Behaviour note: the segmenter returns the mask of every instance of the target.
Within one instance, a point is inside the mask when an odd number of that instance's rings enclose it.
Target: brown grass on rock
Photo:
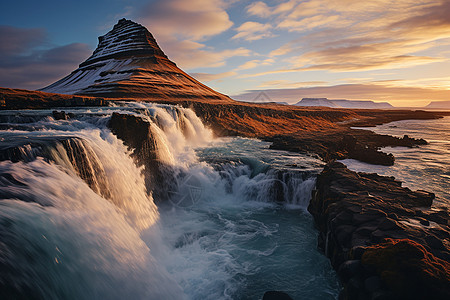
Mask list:
[[[385,284],[401,299],[450,299],[450,263],[436,257],[425,249],[425,247],[409,239],[387,239],[386,242],[372,246],[366,249],[362,257],[362,263],[367,266],[374,268]]]

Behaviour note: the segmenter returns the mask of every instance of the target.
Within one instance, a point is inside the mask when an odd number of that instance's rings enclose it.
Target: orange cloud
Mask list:
[[[233,24],[226,10],[231,1],[219,0],[194,0],[190,1],[178,0],[156,0],[142,7],[136,12],[139,17],[139,21],[151,31],[166,54],[181,67],[187,70],[200,67],[217,67],[224,66],[228,58],[239,56],[249,56],[252,52],[249,50],[241,47],[236,49],[227,49],[218,51],[211,47],[206,46],[203,41],[211,37],[222,33],[230,28]]]
[[[226,3],[221,0],[194,0],[190,1],[180,0],[158,0],[152,2],[139,11],[139,21],[145,25],[149,30],[159,36],[180,36],[195,40],[201,40],[207,37],[213,36],[223,32],[230,28],[233,24],[226,10]]]
[[[202,82],[208,82],[216,80],[218,80],[236,75],[238,73],[231,71],[227,72],[225,72],[216,74],[206,73],[190,73],[191,76]]]
[[[406,55],[405,53],[413,52],[428,49],[430,45],[419,45],[411,46],[405,45],[400,42],[387,42],[385,43],[376,43],[334,48],[329,48],[322,50],[309,52],[297,57],[291,58],[292,64],[298,70],[318,70],[341,71],[370,70],[392,68],[404,68],[427,63],[447,60],[444,58],[440,58],[425,56]]]
[[[261,1],[255,2],[247,6],[247,12],[248,14],[260,17],[266,17],[283,13],[290,11],[297,5],[299,1],[297,0],[291,0],[286,2],[280,3],[280,4],[273,7],[270,7],[265,3]]]
[[[426,55],[422,53],[435,47],[438,40],[450,37],[450,2],[445,0],[401,0],[393,2],[389,0],[359,1],[355,0],[326,0],[294,1],[290,0],[272,7],[257,2],[247,7],[247,12],[251,15],[274,18],[276,29],[302,33],[301,37],[270,52],[268,56],[272,57],[295,53],[298,55],[283,60],[291,67],[250,75],[248,77],[260,76],[269,74],[310,70],[328,70],[332,72],[349,71],[361,71],[391,68],[404,68],[448,59],[444,56]],[[292,7],[292,10],[282,10],[287,6]]]
[[[267,5],[267,4],[261,1],[258,1],[251,4],[247,7],[247,13],[251,15],[262,17],[267,17],[271,15],[272,13],[270,9]]]
[[[336,26],[336,21],[338,21],[340,17],[336,15],[327,16],[325,15],[318,15],[310,17],[301,19],[301,20],[286,19],[279,23],[276,27],[286,29],[289,31],[305,31],[305,29],[311,29],[319,27],[331,27]],[[348,22],[340,21],[338,25],[343,26],[350,24]]]

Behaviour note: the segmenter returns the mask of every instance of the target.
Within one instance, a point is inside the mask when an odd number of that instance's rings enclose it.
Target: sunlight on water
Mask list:
[[[443,119],[431,120],[411,120],[399,121],[377,126],[373,128],[360,128],[363,129],[368,129],[380,134],[386,134],[401,137],[405,134],[414,138],[422,138],[428,141],[430,144],[412,148],[398,147],[392,147],[382,148],[383,152],[392,153],[395,157],[395,165],[390,167],[382,166],[376,166],[363,163],[353,160],[344,160],[343,162],[353,170],[363,172],[375,172],[381,175],[393,176],[398,180],[402,181],[404,186],[408,187],[414,190],[420,189],[432,192],[436,194],[435,204],[450,206],[450,200],[450,117],[444,117]]]

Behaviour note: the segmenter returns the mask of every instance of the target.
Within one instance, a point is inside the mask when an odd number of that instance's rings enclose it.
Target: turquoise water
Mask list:
[[[340,289],[336,275],[327,259],[317,249],[317,234],[312,218],[306,210],[316,177],[323,164],[315,158],[269,149],[269,144],[255,139],[215,139],[191,110],[166,105],[144,104],[126,104],[120,107],[65,110],[75,113],[75,119],[54,121],[50,111],[0,111],[0,200],[0,279],[2,296],[7,298],[80,299],[260,299],[266,290],[281,290],[287,292],[295,299],[336,299]],[[158,158],[172,174],[162,184],[171,196],[167,199],[155,199],[146,187],[141,168],[136,167],[128,149],[105,126],[113,111],[140,115],[152,123],[152,131],[157,142]]]

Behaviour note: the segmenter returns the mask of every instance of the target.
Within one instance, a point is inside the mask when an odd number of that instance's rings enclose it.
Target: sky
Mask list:
[[[276,0],[268,1],[224,0],[123,0],[69,1],[18,0],[2,2],[0,12],[0,87],[35,89],[44,87],[67,75],[91,54],[97,45],[97,37],[108,32],[119,19],[125,17],[146,26],[156,39],[163,51],[182,69],[209,86],[235,99],[251,101],[263,97],[276,101],[294,103],[305,97],[326,97],[330,99],[372,100],[378,102],[387,101],[396,106],[423,106],[432,101],[450,100],[450,0]]]

